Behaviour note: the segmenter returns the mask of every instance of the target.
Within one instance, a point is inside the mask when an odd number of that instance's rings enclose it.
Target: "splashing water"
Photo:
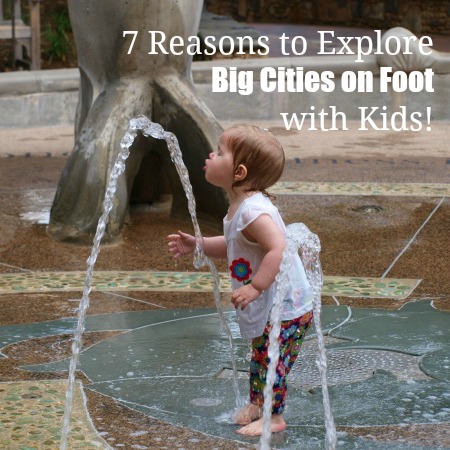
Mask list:
[[[125,171],[125,161],[129,155],[129,150],[123,146],[112,169],[103,204],[103,211],[98,223],[90,256],[87,260],[87,268],[83,292],[78,311],[78,320],[72,344],[72,356],[70,361],[68,381],[67,382],[66,399],[61,436],[60,450],[66,450],[70,428],[70,419],[72,404],[76,370],[82,345],[82,339],[85,328],[85,319],[89,303],[89,297],[94,266],[100,251],[100,243],[104,235],[109,218],[109,214],[113,206],[113,200],[117,187],[117,179]]]
[[[76,370],[79,360],[79,356],[82,346],[82,338],[85,327],[85,321],[87,310],[89,306],[89,297],[94,267],[100,251],[100,244],[105,232],[106,228],[113,205],[113,201],[117,186],[118,177],[125,171],[125,162],[130,153],[130,148],[140,130],[144,136],[165,140],[171,157],[179,176],[188,201],[188,208],[194,229],[196,241],[196,248],[194,254],[194,267],[198,269],[206,265],[208,266],[214,282],[214,298],[222,330],[226,333],[230,348],[233,373],[233,387],[236,399],[236,407],[242,406],[242,400],[239,390],[237,369],[234,357],[234,348],[232,335],[228,325],[221,305],[220,290],[220,279],[217,269],[212,261],[204,255],[202,243],[203,239],[196,216],[196,205],[187,169],[183,161],[181,151],[176,137],[173,133],[165,131],[162,126],[149,120],[146,116],[141,115],[130,120],[127,131],[119,144],[121,148],[111,172],[103,203],[103,211],[98,223],[90,256],[87,260],[87,268],[83,292],[79,307],[77,324],[72,345],[72,355],[69,368],[66,396],[66,400],[61,437],[60,450],[66,450],[70,428],[70,421]]]
[[[260,441],[260,450],[270,450],[271,429],[272,394],[276,373],[276,367],[279,357],[279,349],[278,338],[281,327],[281,313],[283,300],[287,291],[288,281],[288,275],[292,262],[292,257],[300,248],[302,261],[304,265],[307,277],[312,289],[314,321],[318,338],[318,355],[316,362],[320,373],[323,399],[326,433],[325,445],[327,450],[332,450],[336,449],[337,436],[330,405],[326,375],[327,367],[324,339],[320,320],[321,310],[321,292],[323,281],[321,266],[319,261],[320,243],[319,238],[314,234],[302,223],[295,223],[287,226],[287,243],[284,251],[279,273],[276,278],[278,284],[270,319],[272,328],[269,334],[269,343],[268,354],[270,361],[267,373],[266,385],[264,389],[263,422],[263,431]]]

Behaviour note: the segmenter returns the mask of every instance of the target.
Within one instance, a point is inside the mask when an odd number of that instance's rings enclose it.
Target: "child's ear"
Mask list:
[[[242,164],[240,164],[235,171],[234,177],[235,181],[239,181],[244,180],[247,175],[247,167]]]

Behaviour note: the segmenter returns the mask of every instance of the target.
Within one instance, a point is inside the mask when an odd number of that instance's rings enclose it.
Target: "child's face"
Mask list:
[[[226,190],[231,189],[234,179],[234,164],[232,151],[228,146],[223,133],[220,137],[217,150],[214,152],[210,153],[209,157],[205,162],[205,177],[208,182],[218,187],[224,188]]]

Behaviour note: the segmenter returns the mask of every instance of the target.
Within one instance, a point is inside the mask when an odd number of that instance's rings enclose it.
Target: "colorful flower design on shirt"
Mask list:
[[[229,268],[231,272],[231,276],[241,282],[243,281],[245,285],[251,281],[248,281],[252,271],[251,267],[249,262],[242,258],[233,261],[231,266]]]

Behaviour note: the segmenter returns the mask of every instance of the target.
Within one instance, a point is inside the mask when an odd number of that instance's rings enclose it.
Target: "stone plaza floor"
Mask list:
[[[282,179],[272,190],[286,223],[303,222],[321,238],[324,277],[322,326],[326,332],[331,402],[338,432],[339,449],[427,449],[450,448],[450,202],[450,153],[448,149],[450,126],[447,122],[436,123],[431,132],[288,132],[277,122],[263,122],[284,144],[288,163]],[[96,268],[76,386],[69,448],[227,449],[256,448],[259,439],[238,436],[230,419],[234,402],[228,346],[214,308],[211,279],[207,272],[195,272],[189,259],[173,263],[166,250],[165,236],[178,229],[192,230],[190,223],[169,216],[170,198],[158,204],[131,206],[121,242],[103,247]],[[51,127],[43,129],[0,130],[0,347],[0,449],[56,449],[59,445],[70,347],[90,247],[52,241],[45,232],[53,196],[74,141],[70,127]],[[316,337],[313,329],[304,344],[300,361],[291,374],[286,431],[272,437],[274,449],[325,448],[320,383],[315,363]],[[241,394],[247,395],[248,344],[240,339],[230,304],[225,263],[216,261],[222,278],[222,302],[233,334]],[[220,224],[202,225],[204,235],[220,234]]]

